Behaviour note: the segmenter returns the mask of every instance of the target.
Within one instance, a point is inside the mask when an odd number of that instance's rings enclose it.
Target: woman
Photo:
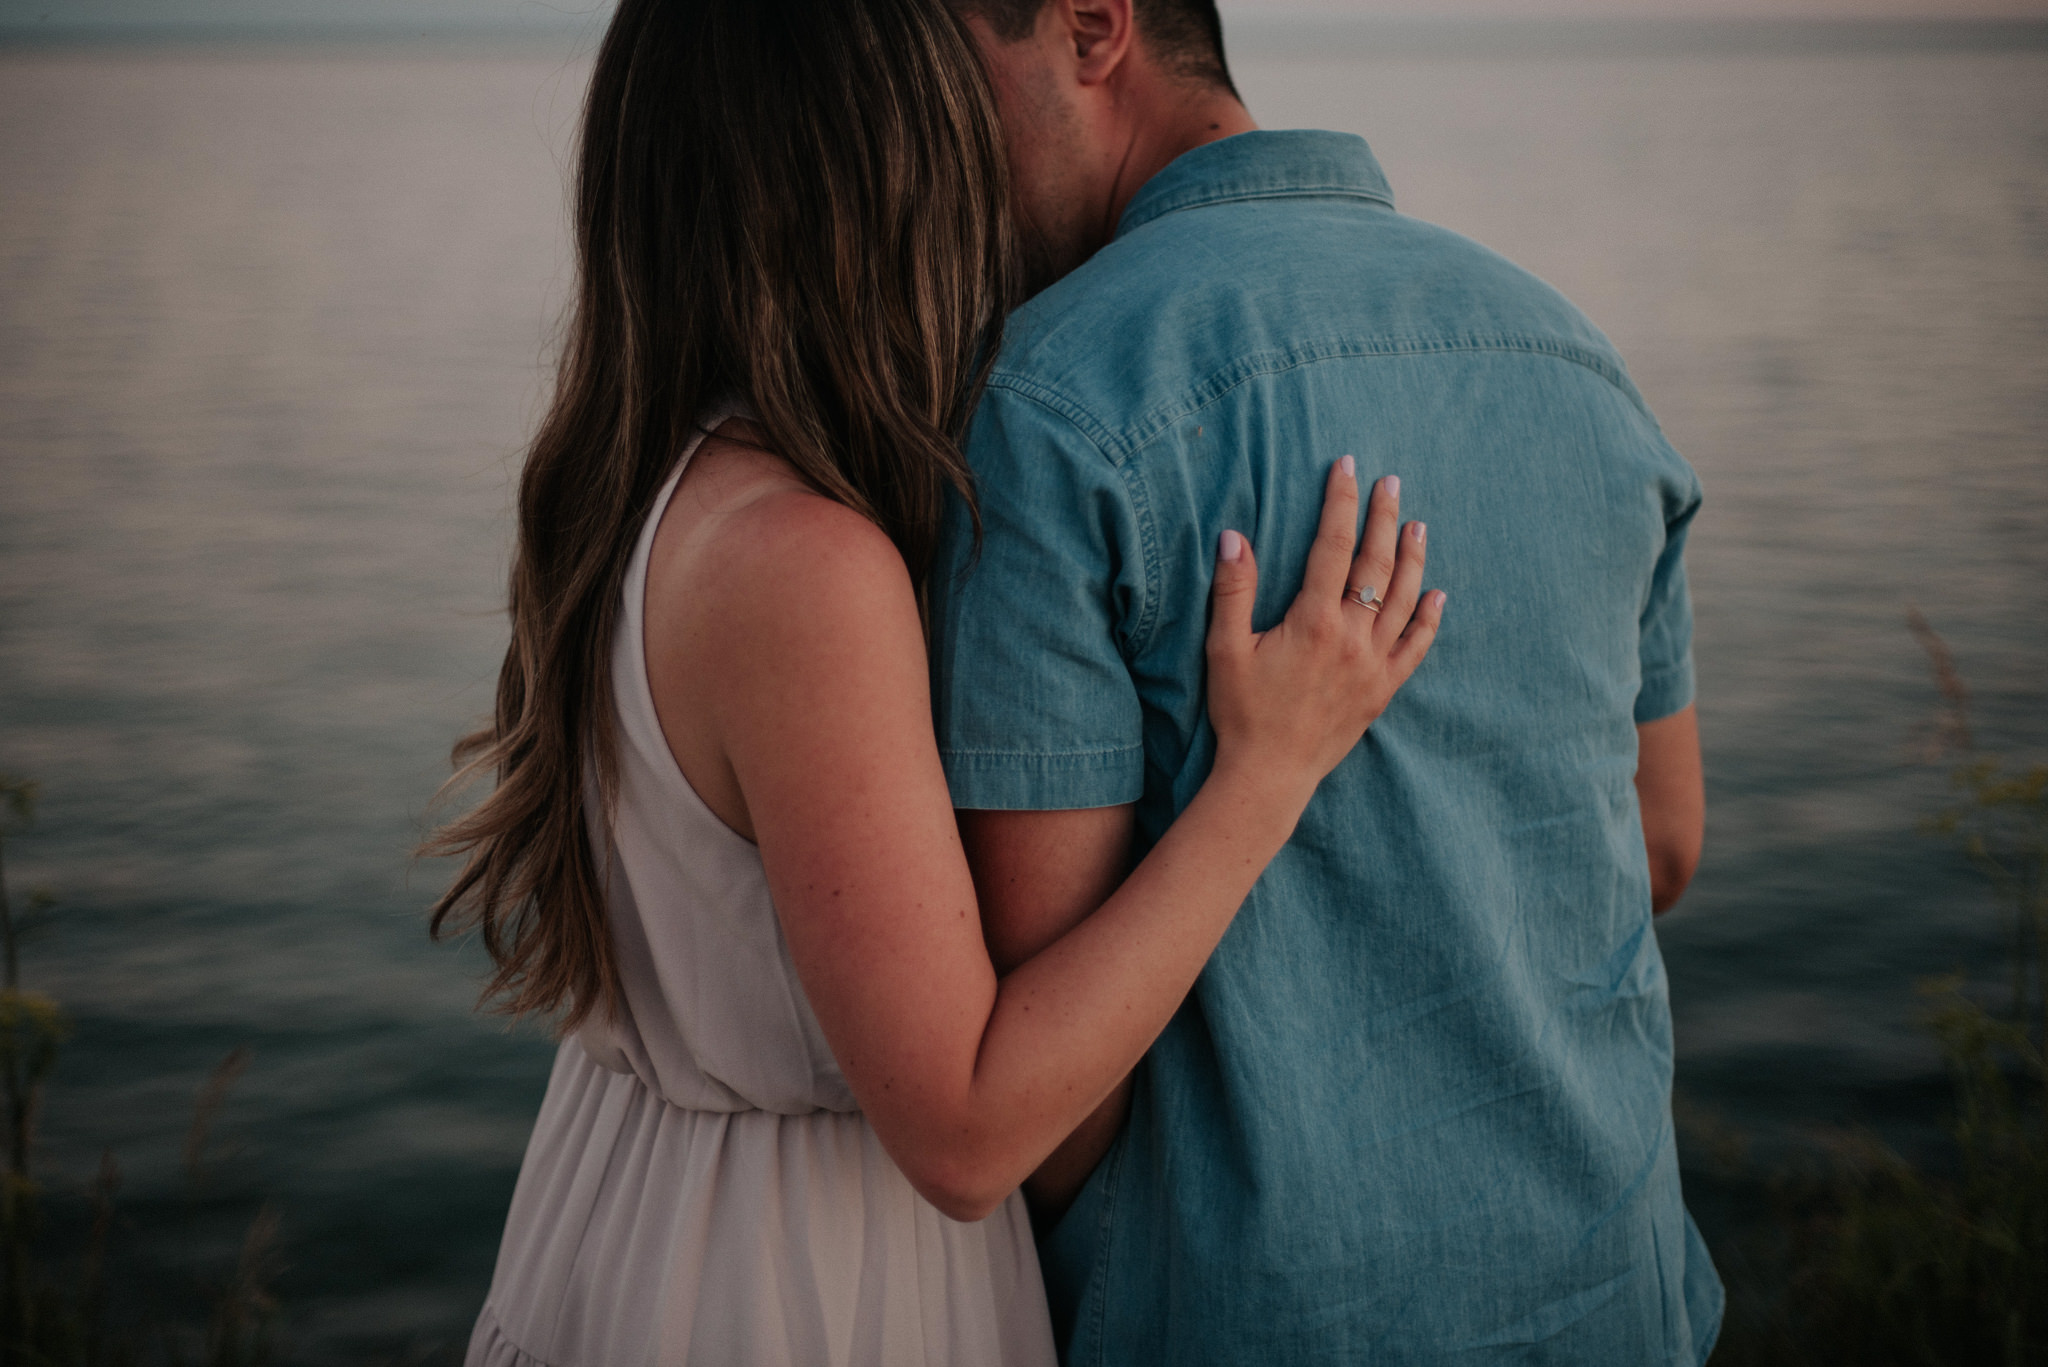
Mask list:
[[[1256,568],[1241,536],[1220,546],[1209,670],[1217,765],[1189,809],[1096,914],[1001,979],[987,952],[931,729],[921,592],[945,498],[973,499],[958,443],[996,334],[1010,265],[1001,151],[980,67],[944,0],[624,0],[598,57],[585,120],[576,211],[581,292],[558,391],[523,474],[509,650],[493,725],[457,749],[496,789],[437,842],[467,863],[435,911],[435,928],[477,925],[497,967],[489,991],[512,1011],[555,1015],[565,1036],[524,1166],[471,1363],[594,1367],[650,1363],[1052,1363],[1053,1354],[1020,1183],[1113,1090],[1162,1028],[1322,777],[1356,742],[1434,638],[1442,595],[1420,604],[1421,542],[1404,538],[1392,579],[1353,577],[1358,492],[1348,459],[1331,470],[1322,536],[1294,610],[1263,636],[1250,629]],[[1360,565],[1396,565],[1397,508],[1376,496]]]

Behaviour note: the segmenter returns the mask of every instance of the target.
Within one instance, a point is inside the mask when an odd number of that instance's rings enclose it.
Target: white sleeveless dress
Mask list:
[[[467,1367],[1053,1367],[1055,1352],[1029,1222],[1018,1194],[981,1223],[955,1223],[916,1194],[859,1112],[792,967],[757,851],[705,807],[674,762],[658,722],[646,673],[642,624],[649,549],[694,441],[649,515],[627,574],[613,665],[621,786],[609,854],[608,908],[625,997],[620,1015],[563,1042],[520,1173],[489,1296],[469,1345]]]

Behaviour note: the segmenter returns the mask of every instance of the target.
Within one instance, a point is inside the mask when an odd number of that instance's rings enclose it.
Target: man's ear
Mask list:
[[[1083,86],[1101,84],[1121,67],[1128,55],[1134,40],[1133,0],[1053,0],[1056,21],[1065,27],[1064,42],[1075,64],[1075,75]]]

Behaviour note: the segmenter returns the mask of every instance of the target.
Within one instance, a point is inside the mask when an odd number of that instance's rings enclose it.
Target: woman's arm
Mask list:
[[[1136,808],[1125,806],[1071,810],[962,810],[955,812],[977,895],[985,937],[999,975],[1029,958],[1070,930],[1111,896],[1130,870]],[[1022,1184],[1036,1221],[1052,1221],[1065,1212],[1109,1149],[1128,1114],[1131,1083],[1128,1075]]]
[[[1288,837],[1318,782],[1351,747],[1426,651],[1442,606],[1437,594],[1419,611],[1421,538],[1404,538],[1383,617],[1344,602],[1358,498],[1349,474],[1333,472],[1325,521],[1301,597],[1282,625],[1256,636],[1249,621],[1257,574],[1250,553],[1218,565],[1209,677],[1219,753],[1210,779],[1148,857],[1095,913],[1000,978],[990,958],[932,733],[924,645],[911,581],[893,547],[871,524],[831,502],[794,491],[757,501],[718,535],[718,573],[699,579],[714,606],[687,654],[702,673],[690,688],[744,798],[800,979],[853,1092],[888,1150],[915,1186],[945,1213],[967,1220],[988,1213],[1106,1098],[1163,1028],[1264,867]],[[1387,498],[1376,499],[1364,559],[1394,565],[1397,511]]]

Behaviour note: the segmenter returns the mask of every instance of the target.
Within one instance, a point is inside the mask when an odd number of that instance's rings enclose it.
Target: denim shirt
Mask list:
[[[933,679],[939,742],[957,806],[1038,811],[1137,803],[1141,845],[1150,846],[1201,785],[1214,755],[1203,695],[1206,606],[1219,532],[1247,533],[1261,567],[1255,624],[1277,621],[1298,589],[1330,462],[1354,453],[1362,481],[1399,473],[1406,516],[1430,523],[1428,581],[1450,597],[1441,637],[1423,667],[1322,787],[1137,1074],[1130,1123],[1040,1252],[1070,1364],[1443,1363],[1700,1364],[1713,1345],[1721,1288],[1681,1199],[1670,1112],[1671,1033],[1634,777],[1637,727],[1692,701],[1691,618],[1681,553],[1700,487],[1657,427],[1608,341],[1551,288],[1464,238],[1398,214],[1370,150],[1350,135],[1250,132],[1185,153],[1139,191],[1109,246],[1017,313],[969,439],[985,538],[954,508],[933,582]]]

